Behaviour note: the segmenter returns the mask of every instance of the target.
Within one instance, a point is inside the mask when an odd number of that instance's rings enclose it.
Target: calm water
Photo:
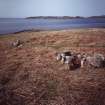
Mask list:
[[[105,18],[95,19],[64,19],[66,20],[62,19],[14,19],[9,18],[5,19],[0,19],[0,34],[5,34],[17,32],[25,30],[37,29],[44,30],[57,30],[64,29],[79,28],[89,28],[94,27],[92,28],[101,27],[105,27]]]

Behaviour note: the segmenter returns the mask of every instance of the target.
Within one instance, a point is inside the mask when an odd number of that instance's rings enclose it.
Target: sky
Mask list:
[[[101,15],[105,15],[105,0],[0,0],[0,17],[2,18],[6,17],[5,18],[9,17],[14,18],[21,18],[33,16],[83,16],[88,17],[86,16]]]

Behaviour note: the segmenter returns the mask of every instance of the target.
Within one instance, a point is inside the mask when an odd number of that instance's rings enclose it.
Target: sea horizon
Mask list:
[[[93,18],[94,17],[88,18],[79,18],[81,17],[74,18],[64,17],[66,18],[52,17],[48,17],[44,16],[46,17],[39,17],[41,18],[36,17],[26,18],[0,18],[0,35],[15,33],[23,31],[38,31],[53,30],[65,30],[69,29],[82,28],[105,28],[105,18],[101,17]]]

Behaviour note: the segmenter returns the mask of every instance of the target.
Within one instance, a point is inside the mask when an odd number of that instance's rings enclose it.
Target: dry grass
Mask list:
[[[50,31],[50,32],[46,31],[42,32],[25,32],[7,36],[1,36],[0,39],[0,105],[105,105],[105,68],[97,69],[91,68],[87,68],[79,69],[72,71],[67,70],[67,67],[59,62],[56,61],[55,56],[55,52],[57,52],[67,50],[71,50],[77,52],[81,52],[89,53],[91,54],[95,52],[105,54],[105,29],[77,29],[79,30]],[[15,40],[19,39],[23,42],[23,46],[19,48],[15,48],[11,46],[11,42],[15,41]]]

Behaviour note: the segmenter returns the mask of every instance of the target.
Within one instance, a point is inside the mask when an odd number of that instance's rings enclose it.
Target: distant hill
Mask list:
[[[105,18],[105,15],[100,15],[102,16],[93,16],[87,18]]]
[[[31,17],[26,17],[26,19],[77,19],[90,18],[105,18],[105,15],[100,15],[102,16],[93,16],[87,17],[75,16],[76,17],[70,16],[37,16],[33,17],[35,16]]]
[[[37,16],[33,17],[28,17],[25,19],[70,19],[79,18],[83,18],[85,17],[75,16],[77,17],[69,16]]]

